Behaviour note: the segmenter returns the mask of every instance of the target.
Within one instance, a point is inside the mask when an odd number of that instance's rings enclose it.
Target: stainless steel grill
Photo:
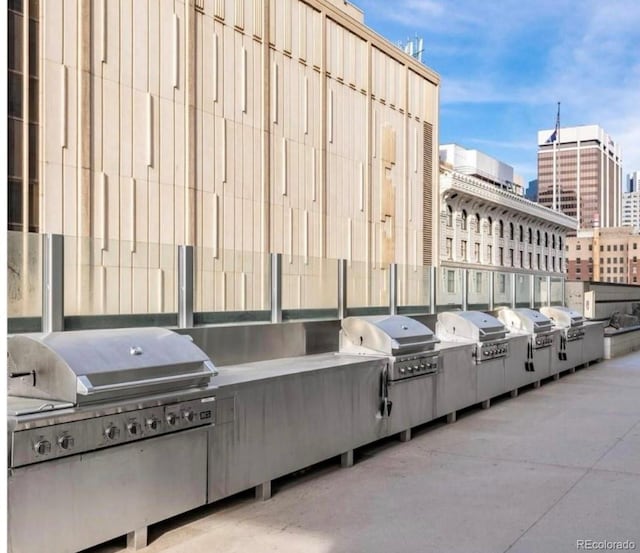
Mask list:
[[[568,341],[582,340],[584,337],[584,317],[577,312],[569,308],[560,306],[545,306],[540,309],[541,313],[549,317],[556,327],[563,330],[564,337]]]
[[[434,349],[438,340],[430,329],[416,320],[402,316],[381,316],[348,317],[343,319],[340,334],[340,352],[366,355],[385,356],[389,358],[388,377],[389,381],[397,381],[435,373],[438,369],[438,354]]]
[[[501,308],[497,314],[498,319],[505,324],[507,328],[525,332],[531,335],[531,346],[535,349],[548,348],[552,346],[554,338],[553,331],[553,322],[545,315],[538,311],[527,308]]]
[[[494,359],[504,357],[509,354],[509,345],[506,337],[507,331],[504,324],[494,317],[485,313],[477,311],[452,311],[438,314],[437,333],[440,338],[453,341],[460,340],[469,340],[477,343],[474,355],[476,363],[480,363]]]
[[[216,371],[208,357],[186,337],[165,329],[147,328],[141,329],[86,331],[14,336],[8,339],[8,410],[11,435],[10,446],[10,466],[15,467],[118,445],[211,423],[214,419],[214,395],[207,388]]]

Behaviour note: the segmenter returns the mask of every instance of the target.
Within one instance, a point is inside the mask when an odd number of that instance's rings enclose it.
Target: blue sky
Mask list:
[[[489,2],[465,0],[353,0],[354,4],[364,11],[366,24],[393,43],[418,35],[424,38],[424,62],[441,75],[440,143],[454,142],[469,148],[476,148],[514,166],[526,181],[536,178],[537,130],[554,127],[558,100],[561,104],[561,126],[599,124],[622,146],[624,174],[640,169],[640,0],[536,0],[496,0]]]

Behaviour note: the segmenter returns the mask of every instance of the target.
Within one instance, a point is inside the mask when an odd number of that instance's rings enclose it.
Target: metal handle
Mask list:
[[[86,396],[98,393],[120,390],[126,388],[133,388],[142,387],[155,384],[170,383],[175,383],[195,378],[215,375],[217,373],[209,369],[198,372],[146,379],[135,381],[94,386],[90,381],[88,377],[84,375],[78,377],[77,382],[77,394]]]

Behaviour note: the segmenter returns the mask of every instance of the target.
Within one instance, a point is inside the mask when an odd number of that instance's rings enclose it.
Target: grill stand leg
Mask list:
[[[127,534],[127,549],[139,550],[147,546],[148,542],[148,528],[146,525],[145,527],[139,528]]]
[[[457,419],[457,413],[458,412],[454,411],[451,413],[447,414],[446,418],[447,424],[455,423]]]
[[[559,381],[560,376],[559,372],[553,375],[553,379],[557,381],[558,379]]]
[[[539,380],[535,382],[534,381],[533,386],[535,388],[540,388],[541,384],[541,381]]]
[[[411,440],[411,428],[409,428],[404,431],[400,432],[400,441],[403,442],[407,442]]]
[[[575,367],[571,367],[569,371],[570,373],[574,373],[576,372],[576,368]]]
[[[481,404],[482,409],[489,409],[491,405],[491,399],[484,400]]]
[[[519,390],[517,389],[515,389],[510,392],[510,397],[513,398],[517,397],[519,393]]]
[[[354,462],[354,454],[353,450],[350,450],[340,455],[340,459],[341,467],[344,468],[348,468],[353,466]]]
[[[255,487],[255,496],[256,500],[264,501],[271,498],[271,481],[267,481],[260,484]]]

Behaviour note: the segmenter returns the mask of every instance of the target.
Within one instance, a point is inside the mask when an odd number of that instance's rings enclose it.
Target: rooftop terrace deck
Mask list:
[[[458,422],[449,426],[439,421],[414,430],[412,442],[386,440],[356,451],[356,463],[351,469],[340,469],[338,462],[328,462],[275,482],[273,499],[256,503],[250,494],[242,494],[151,527],[149,553],[261,553],[268,551],[304,553],[402,552],[547,553],[579,550],[577,540],[631,540],[640,548],[640,351],[595,365],[523,393],[519,397],[496,402],[490,410],[471,409],[460,414]],[[92,553],[124,552],[124,539],[92,549]]]

